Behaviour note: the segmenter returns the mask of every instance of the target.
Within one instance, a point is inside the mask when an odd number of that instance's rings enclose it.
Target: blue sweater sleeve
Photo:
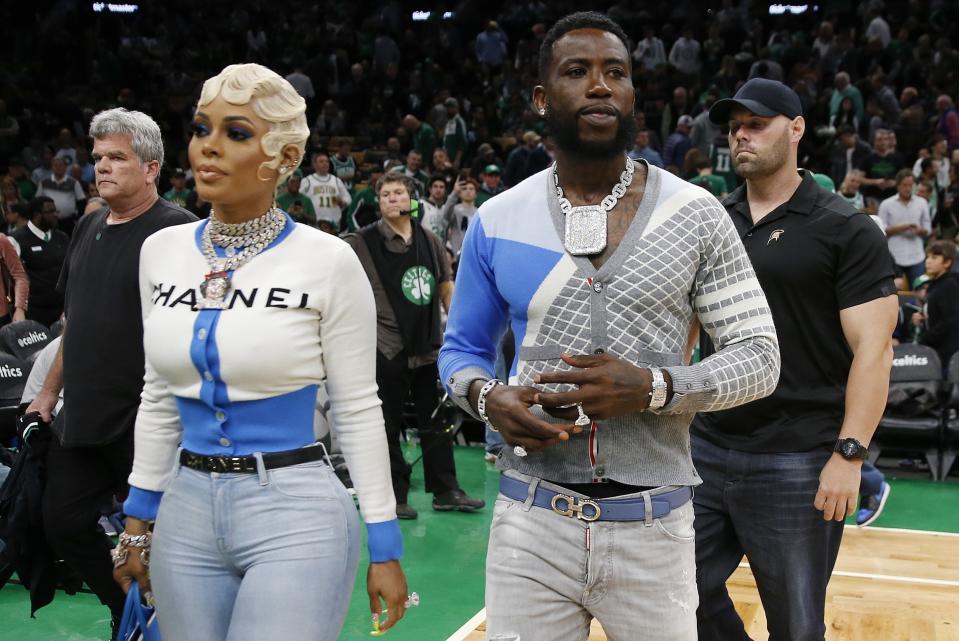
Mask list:
[[[370,562],[382,562],[401,559],[403,555],[403,540],[397,518],[389,521],[366,524]]]
[[[123,505],[123,510],[126,515],[147,521],[154,521],[156,517],[163,492],[146,490],[133,486],[131,486],[126,500]]]
[[[478,215],[474,224],[469,226],[463,244],[454,292],[445,335],[438,362],[441,380],[448,386],[452,374],[467,368],[480,368],[493,377],[496,350],[506,329],[508,321],[508,305],[498,290],[490,258],[493,240],[488,239],[484,231],[482,218]]]

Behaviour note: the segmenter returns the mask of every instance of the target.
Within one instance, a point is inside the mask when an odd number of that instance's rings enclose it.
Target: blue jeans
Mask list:
[[[154,535],[151,574],[162,638],[177,641],[262,641],[266,639],[301,639],[313,641],[336,641],[347,610],[358,563],[360,535],[358,517],[352,499],[331,469],[324,462],[312,462],[268,471],[261,466],[258,474],[226,473],[204,473],[180,466],[162,499]]]
[[[587,641],[591,619],[600,620],[609,641],[696,641],[696,620],[697,593],[695,588],[693,510],[689,501],[662,518],[645,521],[598,521],[590,523],[556,514],[549,509],[532,506],[532,498],[524,503],[499,494],[495,502],[486,563],[486,634],[489,641]],[[648,491],[651,497],[674,488],[666,487]],[[508,475],[528,481],[532,478],[509,470]],[[542,480],[542,487],[562,491],[559,487]]]
[[[764,454],[726,450],[694,436],[691,440],[693,461],[703,481],[694,498],[695,516],[697,576],[700,604],[697,614],[700,641],[742,641],[750,639],[728,593],[725,583],[745,556],[749,561],[766,615],[770,641],[823,641],[825,632],[824,616],[826,588],[838,554],[843,528],[842,522],[825,521],[813,504],[818,489],[820,472],[831,455],[828,451]]]

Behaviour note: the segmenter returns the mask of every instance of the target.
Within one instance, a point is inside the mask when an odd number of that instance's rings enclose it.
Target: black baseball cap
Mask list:
[[[709,110],[709,119],[716,124],[726,124],[729,119],[729,113],[735,106],[740,106],[761,117],[773,117],[779,115],[784,115],[791,119],[802,115],[802,107],[799,97],[791,88],[780,82],[763,78],[753,78],[742,85],[733,97],[715,102]]]

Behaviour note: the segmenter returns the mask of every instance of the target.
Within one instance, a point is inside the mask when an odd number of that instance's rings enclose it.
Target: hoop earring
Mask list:
[[[264,168],[265,164],[265,163],[260,165],[257,170],[256,175],[258,179],[262,182],[269,182],[275,178],[268,178],[264,179],[260,174],[260,171]]]

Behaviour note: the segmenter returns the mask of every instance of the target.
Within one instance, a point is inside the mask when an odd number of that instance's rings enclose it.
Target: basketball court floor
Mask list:
[[[882,517],[870,528],[860,529],[848,525],[827,598],[827,641],[959,641],[959,482],[944,483],[891,477],[892,493]],[[483,580],[487,535],[499,478],[493,466],[484,462],[482,448],[456,448],[457,474],[466,492],[487,499],[487,508],[476,514],[436,513],[430,507],[431,496],[422,491],[422,469],[417,466],[409,502],[421,513],[417,521],[401,521],[406,550],[404,562],[410,589],[419,593],[422,605],[409,611],[400,625],[385,636],[396,641],[482,641],[485,617],[483,610]],[[0,641],[99,641],[109,638],[108,616],[92,594],[58,595],[54,602],[30,618],[27,592],[16,584],[0,590]],[[764,614],[747,563],[743,563],[728,583],[748,631],[756,641],[767,641]],[[361,561],[350,609],[340,641],[359,641],[370,638],[370,621],[365,588],[365,561]],[[589,641],[605,641],[601,627],[594,624]],[[419,453],[412,445],[406,455],[412,461]]]

